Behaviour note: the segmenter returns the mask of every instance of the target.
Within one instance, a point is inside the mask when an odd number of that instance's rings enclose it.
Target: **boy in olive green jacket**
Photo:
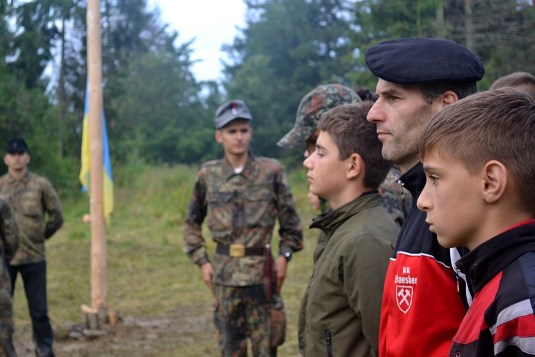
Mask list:
[[[326,112],[319,122],[320,133],[316,143],[316,151],[303,162],[308,171],[307,176],[311,192],[326,199],[333,210],[316,217],[310,227],[322,229],[327,240],[324,252],[316,262],[310,282],[308,299],[306,305],[305,356],[376,356],[377,350],[382,291],[388,263],[398,233],[399,227],[381,204],[377,189],[391,166],[382,158],[381,144],[376,135],[375,126],[365,121],[369,104],[361,103],[353,105],[343,105]]]

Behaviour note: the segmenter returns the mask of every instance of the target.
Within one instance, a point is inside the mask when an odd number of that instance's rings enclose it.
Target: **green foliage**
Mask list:
[[[225,47],[230,60],[225,65],[223,82],[197,82],[191,71],[192,40],[180,44],[181,37],[163,22],[157,9],[149,10],[147,0],[103,0],[101,4],[104,110],[106,114],[113,163],[178,163],[195,164],[221,155],[221,148],[213,139],[215,110],[223,101],[233,98],[243,99],[252,111],[254,134],[252,149],[255,154],[279,158],[286,165],[301,166],[302,150],[281,150],[275,143],[293,127],[297,107],[303,95],[321,83],[337,82],[352,86],[375,87],[376,79],[364,65],[364,53],[368,47],[382,40],[404,36],[445,37],[466,45],[485,61],[486,73],[478,88],[485,89],[498,77],[519,70],[535,73],[535,37],[531,34],[535,16],[535,7],[529,0],[473,0],[469,1],[421,0],[415,1],[383,0],[247,0],[247,23],[234,41]],[[86,77],[86,3],[80,0],[0,1],[0,145],[13,135],[22,135],[32,146],[32,169],[50,177],[64,195],[76,195],[79,187],[77,181]],[[44,71],[55,53],[54,73],[49,77]]]
[[[32,88],[44,85],[39,80],[52,56],[52,48],[54,40],[57,38],[58,33],[55,22],[58,3],[56,0],[33,0],[35,1],[15,2],[14,13],[19,31],[14,32],[13,43],[12,48],[10,53],[15,59],[8,65],[18,77],[23,80],[27,88]]]
[[[535,73],[535,36],[533,36],[533,25],[535,21],[535,6],[531,1],[523,0],[494,1],[477,1],[473,12],[474,44],[475,50],[485,62],[486,75],[479,85],[480,89],[487,89],[494,80],[501,76],[517,71],[525,71],[531,73]]]
[[[363,64],[363,54],[369,46],[383,40],[401,37],[441,37],[451,39],[466,46],[480,57],[485,64],[486,75],[479,84],[480,89],[487,89],[496,78],[517,71],[535,72],[535,64],[532,59],[535,55],[535,37],[531,34],[535,15],[535,8],[531,1],[523,0],[489,1],[477,0],[465,1],[425,0],[413,1],[391,0],[362,0],[355,3],[355,10],[360,29],[354,33],[353,43],[359,43],[361,51],[357,59],[359,64]],[[361,83],[371,86],[373,78],[363,65],[350,77]]]
[[[114,99],[112,108],[117,117],[111,124],[110,134],[113,142],[127,141],[130,145],[120,148],[126,153],[118,152],[119,158],[131,151],[142,153],[143,157],[150,162],[193,162],[199,160],[212,141],[211,121],[200,101],[196,96],[200,89],[189,71],[188,62],[184,62],[168,53],[156,53],[150,52],[133,60],[124,76],[120,79],[119,84],[122,89],[121,94]]]

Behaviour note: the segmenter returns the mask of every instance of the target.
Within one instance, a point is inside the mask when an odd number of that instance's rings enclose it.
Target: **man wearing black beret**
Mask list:
[[[470,296],[463,284],[464,278],[457,275],[453,267],[460,252],[441,247],[425,221],[425,213],[416,209],[416,202],[426,182],[426,177],[419,159],[418,144],[424,128],[434,115],[446,106],[476,92],[476,84],[484,75],[483,63],[466,48],[452,41],[443,39],[406,38],[386,41],[369,48],[365,57],[368,66],[372,73],[378,77],[376,92],[378,99],[369,112],[368,121],[376,125],[378,137],[382,143],[382,153],[384,158],[390,161],[401,170],[400,184],[412,194],[414,207],[408,216],[398,238],[389,266],[384,286],[379,343],[379,356],[392,356],[431,357],[448,355],[452,340],[466,311]],[[457,288],[461,284],[460,295]]]

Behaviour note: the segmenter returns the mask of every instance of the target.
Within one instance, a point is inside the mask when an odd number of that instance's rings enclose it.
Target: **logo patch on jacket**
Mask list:
[[[402,312],[406,314],[412,305],[413,291],[413,287],[411,286],[403,286],[397,285],[396,288],[396,298],[397,304],[399,308]]]

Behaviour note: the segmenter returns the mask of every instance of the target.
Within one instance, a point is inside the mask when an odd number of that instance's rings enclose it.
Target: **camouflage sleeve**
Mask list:
[[[381,202],[395,221],[401,226],[402,226],[412,206],[412,199],[409,192],[403,189],[398,180],[401,174],[397,168],[392,167],[378,189],[381,198]]]
[[[7,202],[0,200],[0,234],[3,241],[6,261],[10,261],[18,248],[19,244],[18,229],[15,218]]]
[[[60,201],[57,194],[52,185],[49,181],[45,179],[43,186],[43,206],[48,215],[48,217],[45,228],[45,239],[49,238],[56,233],[63,224],[63,215]]]
[[[299,217],[295,207],[295,203],[291,191],[290,187],[283,169],[281,168],[276,176],[275,191],[276,191],[280,241],[279,248],[280,253],[290,250],[290,251],[295,252],[303,249],[303,235]]]
[[[207,212],[206,197],[206,185],[204,179],[204,172],[202,169],[197,176],[196,182],[193,191],[192,197],[190,201],[187,215],[184,224],[183,236],[184,244],[183,250],[187,254],[191,261],[199,266],[209,261],[205,244],[205,240],[202,234],[202,224],[205,218]]]

